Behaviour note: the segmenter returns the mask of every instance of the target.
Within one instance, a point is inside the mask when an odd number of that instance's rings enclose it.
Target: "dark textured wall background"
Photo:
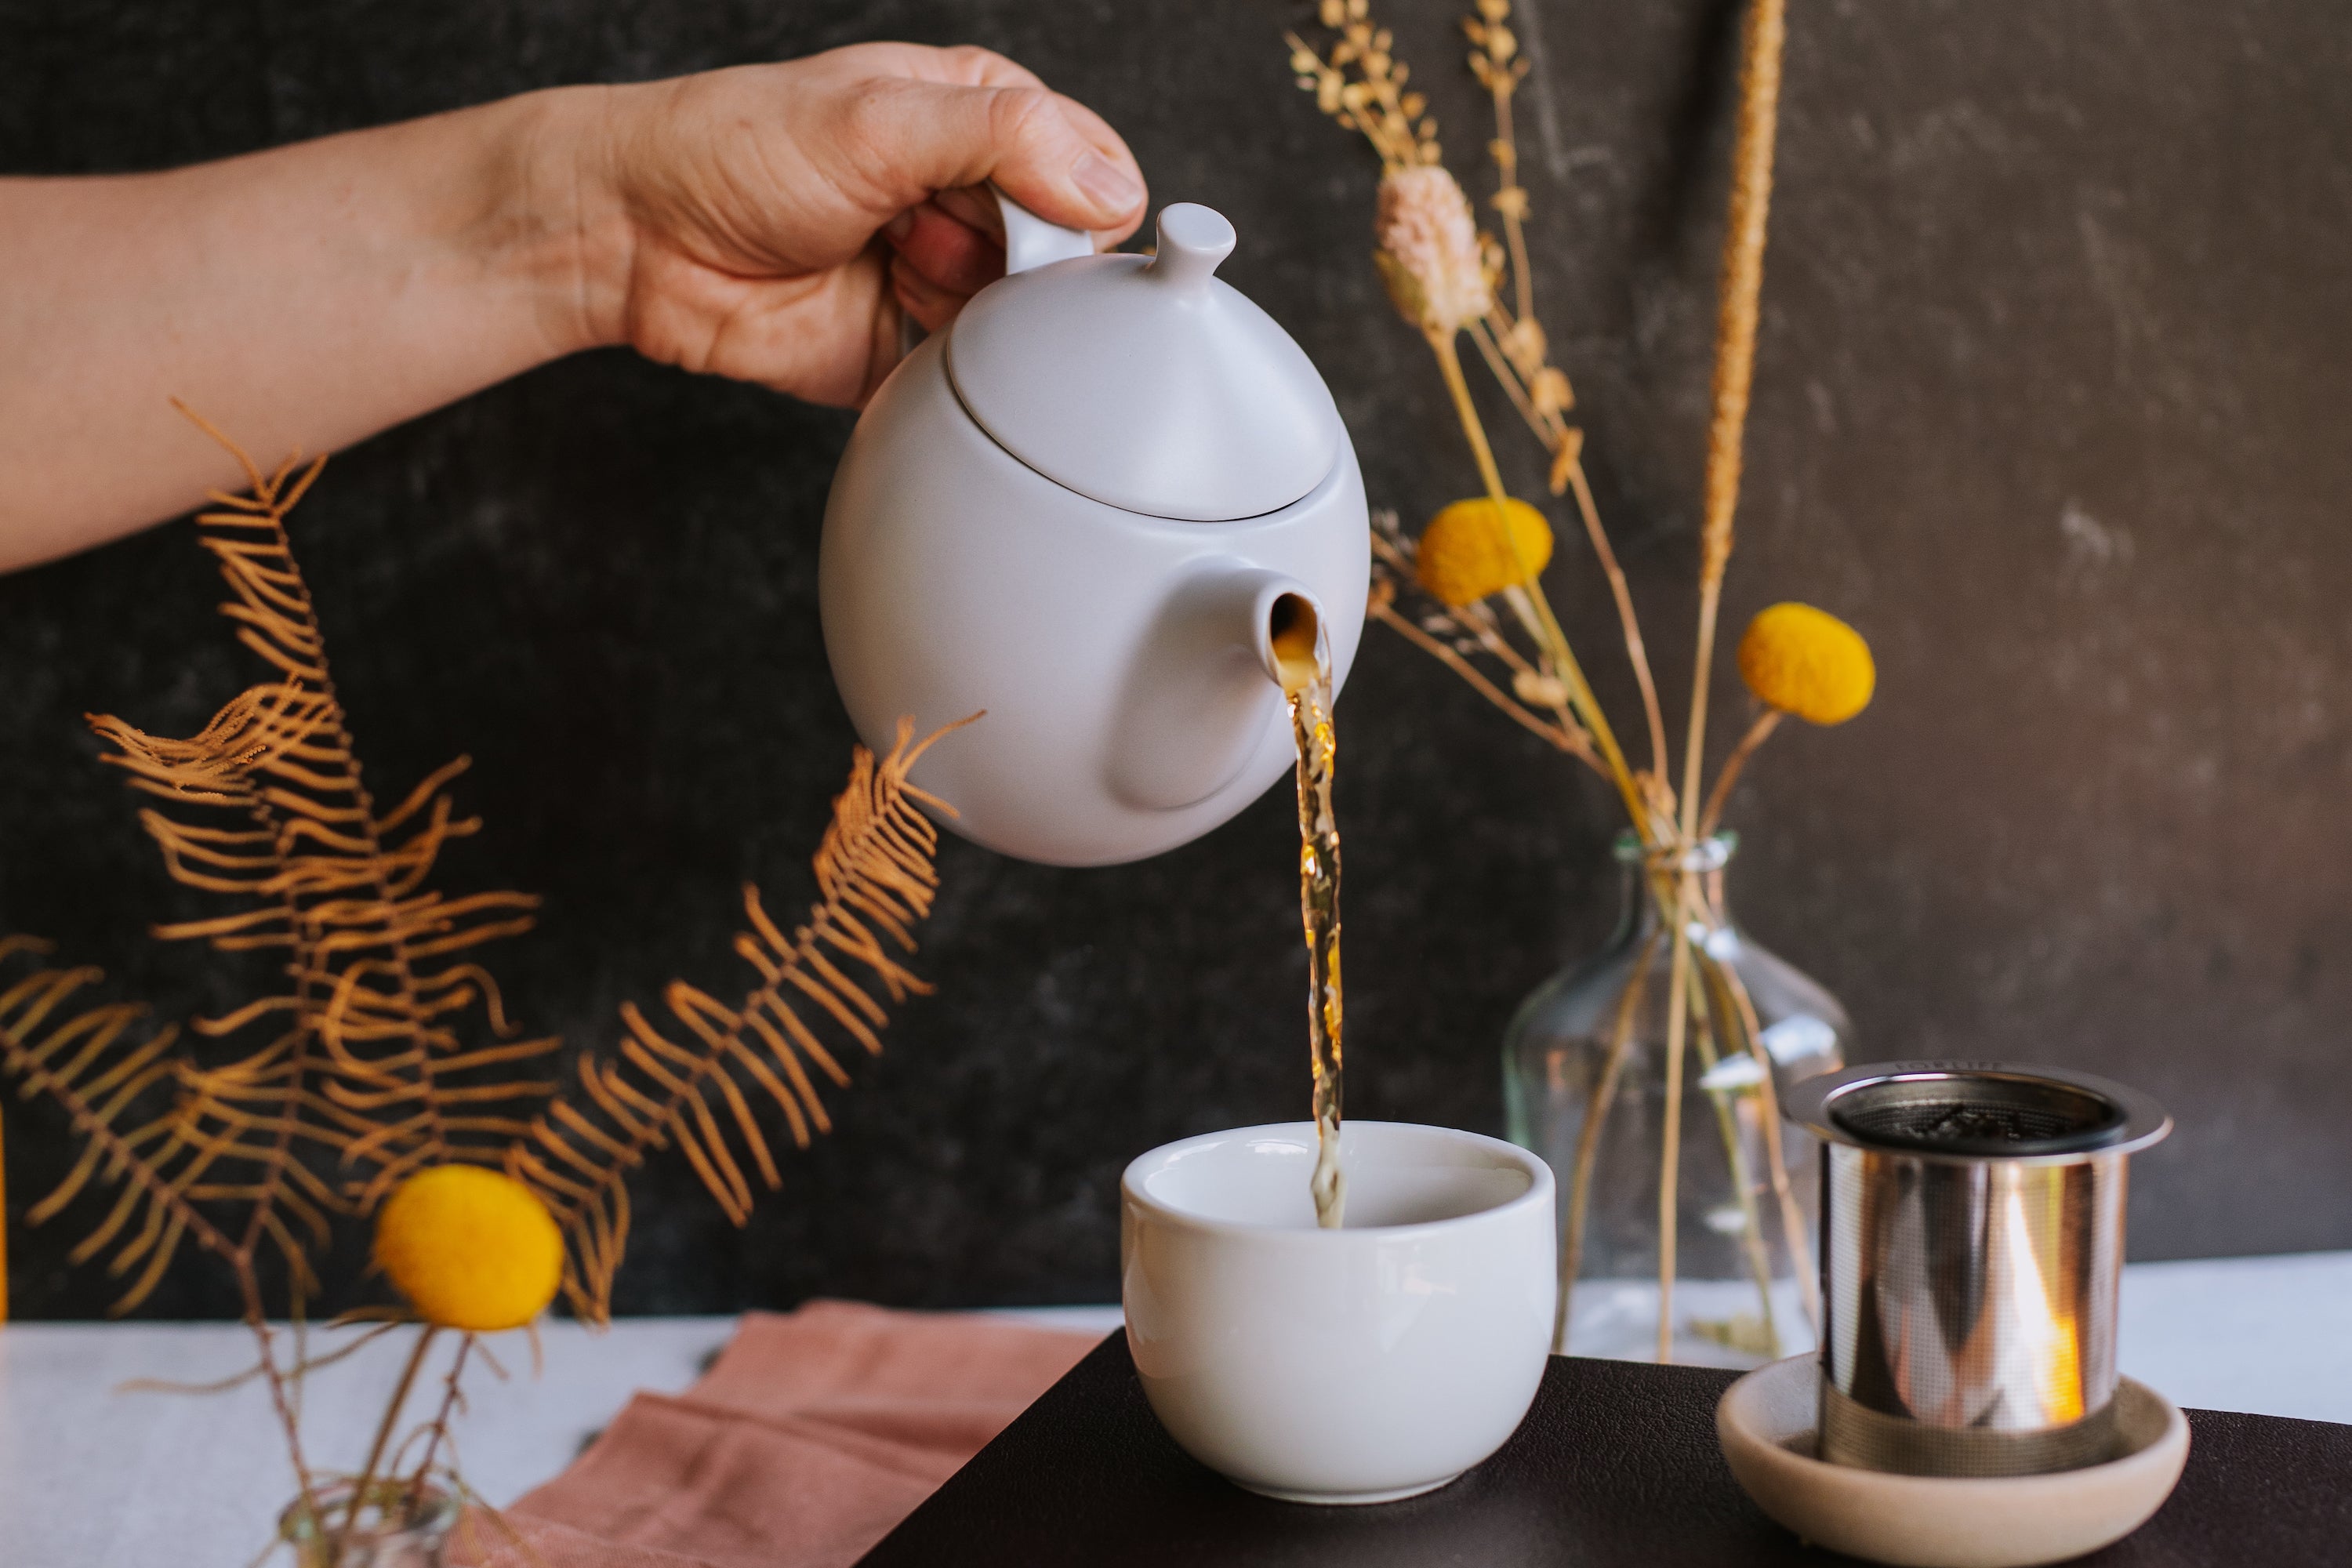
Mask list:
[[[1734,811],[1748,833],[1733,894],[1753,930],[1848,999],[1871,1053],[2040,1057],[2129,1078],[2170,1103],[2180,1132],[2137,1168],[2132,1239],[2140,1257],[2352,1246],[2352,921],[2345,824],[2352,333],[2352,37],[2326,2],[1795,0],[1743,532],[1726,619],[1798,595],[1848,616],[1878,647],[1881,698],[1850,728],[1776,741]],[[750,874],[793,905],[852,738],[827,679],[813,598],[816,525],[848,417],[614,354],[555,365],[370,443],[334,462],[298,531],[357,735],[384,794],[461,749],[478,761],[460,795],[489,829],[448,855],[450,885],[544,892],[545,926],[499,964],[521,1013],[579,1041],[609,1041],[616,1003],[678,975],[733,985],[734,885]],[[1226,273],[1299,336],[1338,390],[1377,500],[1418,516],[1470,487],[1420,343],[1390,315],[1366,258],[1374,166],[1289,83],[1277,4],[809,3],[4,0],[0,18],[0,167],[24,174],[147,169],[422,113],[544,84],[649,77],[888,37],[995,46],[1106,112],[1133,142],[1160,200],[1207,200],[1244,235]],[[840,1128],[738,1234],[671,1161],[644,1178],[625,1310],[721,1310],[827,1292],[934,1304],[1111,1299],[1122,1162],[1167,1137],[1304,1110],[1292,827],[1279,792],[1207,840],[1144,866],[1074,874],[951,847],[923,965],[940,984],[839,1104]],[[1734,11],[1721,0],[1545,0],[1521,25],[1536,68],[1522,110],[1543,312],[1582,399],[1593,473],[1674,690],[1684,673]],[[1609,804],[1419,655],[1375,629],[1342,706],[1352,1113],[1496,1125],[1495,1041],[1517,997],[1607,925]],[[91,709],[185,734],[251,676],[215,618],[208,565],[184,523],[0,584],[0,927],[43,931],[174,1016],[218,996],[213,963],[142,940],[145,922],[191,906],[168,885],[78,719]],[[19,1313],[87,1314],[110,1293],[20,1216],[65,1153],[54,1120],[11,1102],[6,1170]],[[1482,130],[1447,0],[1387,7],[1475,189]],[[1613,700],[1628,696],[1592,573],[1566,548],[1552,589]],[[164,1315],[225,1309],[197,1266],[151,1309]],[[1517,482],[1538,485],[1532,451],[1509,440]]]

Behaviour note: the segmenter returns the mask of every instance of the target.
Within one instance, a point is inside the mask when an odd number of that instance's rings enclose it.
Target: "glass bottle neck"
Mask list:
[[[1738,847],[1738,833],[1727,829],[1711,836],[1694,850],[1681,856],[1647,850],[1630,831],[1619,833],[1612,850],[1621,868],[1622,891],[1617,942],[1646,940],[1661,930],[1664,915],[1661,899],[1673,900],[1677,882],[1685,873],[1693,877],[1697,905],[1690,914],[1709,931],[1733,928],[1724,889],[1725,869]]]

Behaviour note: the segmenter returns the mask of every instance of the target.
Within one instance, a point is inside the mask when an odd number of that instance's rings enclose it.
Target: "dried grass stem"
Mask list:
[[[1566,685],[1575,714],[1591,736],[1610,778],[1622,796],[1640,833],[1647,839],[1650,829],[1642,795],[1629,770],[1616,739],[1533,574],[1528,573],[1525,586],[1507,590],[1507,597],[1555,664],[1555,674]],[[1425,334],[1438,363],[1483,480],[1500,516],[1509,498],[1467,384],[1451,331],[1431,331]]]
[[[1664,779],[1668,763],[1664,723],[1654,676],[1626,579],[1601,523],[1579,453],[1571,452],[1564,469],[1591,547],[1609,584],[1620,622],[1621,631],[1643,705],[1651,750],[1651,775]],[[1580,432],[1572,432],[1577,437],[1580,447]]]
[[[1776,730],[1782,716],[1780,710],[1769,709],[1760,713],[1726,759],[1702,812],[1697,830],[1697,840],[1703,842],[1715,833],[1732,790],[1748,762]]]
[[[1716,352],[1706,462],[1700,568],[1701,601],[1682,804],[1684,840],[1696,842],[1707,708],[1722,583],[1734,542],[1734,518],[1739,491],[1745,423],[1749,403],[1774,155],[1778,101],[1785,37],[1784,0],[1751,0],[1744,37],[1738,123],[1727,226],[1721,261]]]
[[[1370,605],[1370,615],[1451,668],[1485,699],[1530,731],[1567,755],[1577,758],[1605,780],[1608,776],[1606,769],[1581,733],[1544,720],[1493,684],[1486,676],[1451,647],[1415,626],[1386,602],[1376,598]]]

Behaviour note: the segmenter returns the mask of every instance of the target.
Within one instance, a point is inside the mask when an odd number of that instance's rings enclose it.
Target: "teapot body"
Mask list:
[[[1033,861],[1080,867],[1141,859],[1190,841],[1232,817],[1294,766],[1286,700],[1265,667],[1262,634],[1269,595],[1295,591],[1311,598],[1328,640],[1335,683],[1343,682],[1358,647],[1369,586],[1370,539],[1361,477],[1346,439],[1322,483],[1282,510],[1230,521],[1188,521],[1125,510],[1059,485],[1007,452],[966,411],[948,374],[945,335],[926,340],[891,375],[865,410],[838,468],[827,507],[820,560],[820,597],[828,658],[849,715],[867,744],[887,751],[901,715],[912,715],[920,734],[984,710],[986,718],[924,754],[912,780],[957,809],[946,825],[992,849]]]

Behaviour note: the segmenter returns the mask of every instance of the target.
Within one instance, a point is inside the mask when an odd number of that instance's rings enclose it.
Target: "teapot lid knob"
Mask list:
[[[1188,292],[1204,289],[1219,264],[1235,248],[1236,232],[1229,221],[1214,210],[1194,203],[1176,203],[1163,207],[1158,216],[1156,257],[1147,270],[1153,280]]]

